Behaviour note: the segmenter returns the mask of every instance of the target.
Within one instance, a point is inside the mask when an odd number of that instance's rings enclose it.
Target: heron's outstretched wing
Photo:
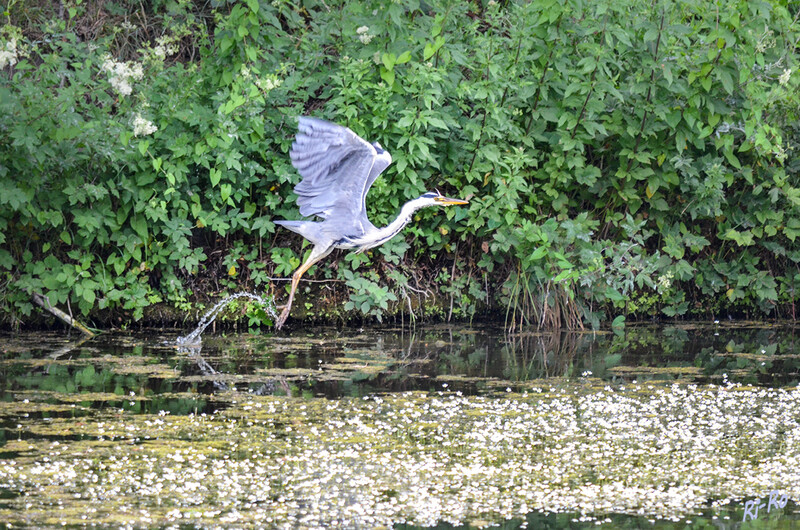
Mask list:
[[[294,187],[301,215],[306,216],[316,215],[325,219],[332,217],[351,220],[366,219],[364,201],[369,188],[377,177],[392,161],[388,152],[368,143],[347,128],[325,121],[308,117],[299,117],[299,130],[290,152],[292,163],[304,179]]]

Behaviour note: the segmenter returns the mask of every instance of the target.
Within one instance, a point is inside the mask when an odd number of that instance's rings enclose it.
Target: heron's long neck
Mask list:
[[[369,246],[372,247],[380,245],[387,241],[396,235],[409,223],[414,212],[423,207],[422,201],[418,198],[410,201],[404,204],[400,213],[394,221],[385,227],[378,229],[376,234],[375,243]]]

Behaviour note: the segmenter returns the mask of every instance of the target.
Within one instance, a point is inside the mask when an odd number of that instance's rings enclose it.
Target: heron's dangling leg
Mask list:
[[[294,273],[292,279],[290,294],[287,302],[276,323],[276,328],[280,329],[288,318],[291,309],[294,296],[301,277],[306,271],[316,263],[331,253],[333,249],[333,245],[327,246],[316,245],[312,250],[311,254],[304,264],[299,267]]]

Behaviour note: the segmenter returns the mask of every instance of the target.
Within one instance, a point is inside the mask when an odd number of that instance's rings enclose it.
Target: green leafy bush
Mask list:
[[[402,203],[431,188],[470,199],[469,207],[421,212],[393,245],[353,259],[369,259],[369,271],[323,261],[310,274],[346,282],[346,309],[378,317],[438,302],[438,314],[470,319],[486,311],[519,325],[594,326],[624,314],[633,317],[734,314],[792,316],[800,277],[800,174],[797,64],[798,6],[781,0],[730,3],[725,9],[697,0],[659,2],[550,0],[519,2],[392,1],[326,2],[155,2],[132,16],[124,5],[75,1],[58,6],[48,2],[11,2],[0,37],[0,303],[5,320],[16,324],[30,315],[33,291],[98,320],[141,318],[154,302],[180,307],[232,289],[274,290],[270,277],[289,275],[301,256],[299,237],[275,229],[272,219],[298,217],[291,189],[299,180],[287,157],[298,114],[312,114],[341,123],[389,148],[395,160],[369,194],[368,209],[375,225],[389,222]]]

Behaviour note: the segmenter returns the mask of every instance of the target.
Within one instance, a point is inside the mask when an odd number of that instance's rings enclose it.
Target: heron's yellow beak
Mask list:
[[[435,199],[439,204],[444,206],[455,205],[464,205],[469,203],[465,200],[443,197],[441,197],[436,197]]]

